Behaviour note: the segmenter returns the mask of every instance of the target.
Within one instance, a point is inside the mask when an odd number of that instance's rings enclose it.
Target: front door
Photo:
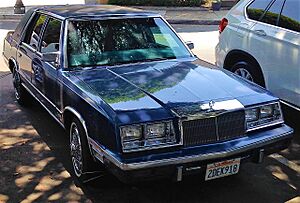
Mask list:
[[[43,61],[42,56],[43,54],[57,52],[55,53],[60,53],[61,47],[60,43],[61,41],[61,27],[62,23],[60,20],[49,17],[46,24],[44,31],[41,38],[40,46],[37,52],[37,58],[32,61],[33,66],[32,83],[43,95],[43,99],[42,97],[41,100],[44,104],[51,112],[56,118],[60,119],[61,114],[60,103],[60,89],[61,89],[59,81],[59,69],[60,63],[59,58],[54,62],[49,62]]]

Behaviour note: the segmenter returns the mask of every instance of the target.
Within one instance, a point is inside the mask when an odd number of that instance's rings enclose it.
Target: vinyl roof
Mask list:
[[[37,10],[47,12],[54,14],[63,18],[76,17],[80,17],[85,16],[90,17],[105,16],[124,15],[124,16],[128,15],[143,16],[158,15],[158,14],[145,11],[133,8],[125,7],[110,5],[59,5],[55,6],[52,6],[38,7]]]

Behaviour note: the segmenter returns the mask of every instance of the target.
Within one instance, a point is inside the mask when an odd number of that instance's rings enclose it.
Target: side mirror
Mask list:
[[[186,44],[190,50],[194,49],[194,43],[189,41],[187,42],[186,43]]]
[[[47,53],[42,53],[42,55],[41,59],[46,62],[53,63],[57,64],[59,60],[59,56],[60,56],[59,52],[49,52]]]

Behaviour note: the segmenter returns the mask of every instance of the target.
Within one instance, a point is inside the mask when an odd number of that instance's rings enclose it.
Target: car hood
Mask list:
[[[244,106],[265,102],[276,99],[270,93],[256,85],[243,80],[231,73],[218,69],[211,65],[199,60],[191,62],[181,62],[173,61],[153,62],[149,63],[125,65],[111,68],[95,68],[88,70],[74,72],[75,76],[86,84],[89,88],[86,90],[98,95],[116,112],[125,112],[137,110],[166,109],[170,111],[174,110],[181,114],[183,110],[177,110],[181,107],[196,104],[204,104],[211,101],[216,102],[237,100]]]

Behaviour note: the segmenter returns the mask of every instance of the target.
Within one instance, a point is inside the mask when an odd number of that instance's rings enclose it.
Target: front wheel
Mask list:
[[[90,172],[95,169],[97,167],[96,163],[93,159],[89,150],[86,134],[82,125],[79,120],[75,118],[72,122],[69,129],[70,146],[71,160],[73,168],[74,173],[80,182],[84,182],[86,178],[86,174]]]
[[[260,69],[256,64],[252,62],[247,60],[242,60],[244,61],[239,61],[235,63],[234,64],[231,69],[232,72],[236,74],[245,79],[255,83],[263,87],[265,87],[265,83],[264,80],[263,75],[260,70]]]

